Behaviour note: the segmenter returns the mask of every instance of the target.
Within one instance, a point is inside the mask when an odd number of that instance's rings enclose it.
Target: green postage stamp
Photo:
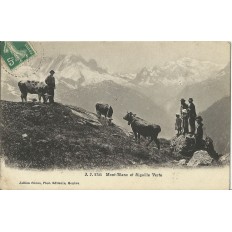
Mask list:
[[[18,42],[8,41],[3,41],[5,42],[0,42],[0,52],[1,56],[9,68],[12,70],[22,63],[27,60],[31,57],[36,54],[35,50],[33,48],[30,44],[30,43],[22,41]]]

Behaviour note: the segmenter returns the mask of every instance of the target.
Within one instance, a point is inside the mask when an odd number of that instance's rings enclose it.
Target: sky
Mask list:
[[[157,65],[161,65],[169,61],[175,61],[175,60],[183,57],[187,57],[205,61],[209,61],[217,64],[226,65],[230,62],[230,44],[227,42],[44,42],[40,45],[44,48],[45,56],[55,56],[61,54],[69,54],[80,55],[87,60],[91,59],[95,59],[100,67],[106,68],[109,72],[133,73],[137,72],[144,67],[151,67]],[[38,43],[32,42],[35,48],[38,46]]]

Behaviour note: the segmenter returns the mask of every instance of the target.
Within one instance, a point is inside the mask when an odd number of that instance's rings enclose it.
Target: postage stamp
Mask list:
[[[11,70],[15,69],[16,67],[30,58],[36,54],[35,50],[33,48],[30,43],[22,41],[18,42],[10,41],[2,41],[0,45],[0,53],[3,59],[7,65],[10,69]]]

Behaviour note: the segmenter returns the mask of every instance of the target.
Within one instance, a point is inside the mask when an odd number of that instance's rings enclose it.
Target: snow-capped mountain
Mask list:
[[[32,59],[30,63],[18,67],[16,71],[13,71],[13,76],[3,70],[2,71],[2,77],[1,81],[2,89],[2,99],[15,101],[19,99],[20,93],[17,85],[19,81],[27,80],[44,81],[47,76],[48,76],[51,69],[55,70],[56,84],[61,86],[65,86],[65,89],[76,89],[87,86],[91,85],[91,86],[104,81],[112,81],[120,85],[131,85],[126,78],[115,74],[111,74],[104,69],[98,66],[97,62],[93,58],[87,61],[80,56],[70,55],[60,55],[56,57],[36,57]]]
[[[51,69],[55,70],[57,83],[61,83],[72,89],[77,89],[84,86],[92,85],[106,81],[112,81],[117,84],[124,86],[127,86],[135,88],[141,87],[142,89],[145,87],[161,86],[165,87],[174,85],[179,86],[184,86],[203,81],[208,79],[212,79],[215,75],[223,66],[206,61],[200,61],[188,58],[183,58],[176,61],[171,61],[161,66],[155,66],[151,68],[144,68],[136,74],[130,73],[111,73],[100,67],[94,59],[86,60],[80,56],[72,55],[59,55],[56,57],[45,57],[41,59],[40,57],[35,57],[29,65],[23,65],[17,69],[17,77],[11,75],[10,78],[17,82],[20,80],[36,80],[43,81],[49,73]],[[9,90],[7,91],[15,91],[13,86],[8,86],[9,78],[9,75],[3,71],[2,73],[3,79],[2,77],[3,86]]]
[[[48,75],[51,69],[55,70],[57,79],[57,81],[67,85],[68,86],[73,89],[77,89],[78,87],[91,85],[96,84],[103,81],[113,81],[119,84],[124,84],[128,82],[119,76],[110,74],[104,69],[98,66],[97,62],[93,58],[88,61],[79,56],[71,55],[60,55],[55,58],[47,57],[43,63],[40,69],[40,77],[41,75],[45,76]],[[36,66],[36,61],[32,64]]]
[[[183,98],[194,97],[198,112],[204,110],[221,98],[229,95],[230,65],[222,69],[221,65],[214,64],[210,62],[194,60],[187,58],[183,58],[174,62],[169,62],[161,66],[156,66],[152,68],[144,68],[136,74],[124,73],[112,73],[100,67],[94,59],[87,61],[80,56],[70,55],[60,55],[56,57],[46,57],[41,60],[38,56],[27,65],[23,65],[16,70],[16,75],[10,75],[2,69],[1,90],[1,99],[15,101],[20,101],[20,92],[18,88],[18,82],[21,80],[35,80],[44,81],[51,69],[55,70],[56,83],[55,100],[66,104],[70,104],[83,107],[93,112],[96,101],[105,102],[111,104],[115,110],[115,122],[121,126],[126,125],[122,118],[126,111],[132,111],[147,120],[161,125],[163,129],[162,135],[169,137],[173,135],[173,118],[179,107],[179,98]],[[29,99],[36,96],[29,96]]]
[[[223,68],[223,66],[206,61],[201,61],[194,59],[184,57],[176,61],[171,61],[161,66],[156,66],[149,68],[144,67],[136,76],[133,82],[137,84],[151,86],[155,84],[174,85],[186,85],[194,83],[203,81],[214,76],[216,72]]]
[[[17,75],[9,75],[3,71],[3,76],[2,81],[6,88],[9,78],[17,82],[20,80],[33,80],[44,81],[47,76],[48,76],[51,69],[55,70],[56,74],[55,75],[57,83],[62,83],[67,86],[71,89],[76,89],[80,87],[96,84],[103,81],[112,81],[118,84],[124,85],[129,81],[119,75],[110,74],[104,69],[98,66],[97,62],[93,58],[88,61],[79,56],[71,55],[60,55],[54,58],[52,57],[45,57],[41,59],[40,57],[33,59],[29,65],[23,65],[16,70]]]
[[[100,67],[94,59],[86,60],[80,56],[74,55],[59,55],[55,57],[36,57],[27,65],[23,65],[16,70],[17,76],[7,74],[3,69],[2,72],[2,99],[11,100],[19,100],[20,93],[17,84],[21,80],[35,80],[44,81],[51,69],[55,70],[56,83],[62,88],[66,90],[76,90],[82,87],[92,86],[108,81],[107,83],[112,82],[120,86],[125,86],[133,89],[151,99],[156,104],[163,107],[166,111],[170,109],[172,104],[171,99],[177,99],[181,96],[185,97],[186,94],[191,93],[192,97],[197,95],[202,88],[200,87],[201,83],[214,82],[213,86],[217,85],[217,82],[224,83],[225,77],[229,75],[227,69],[222,69],[220,65],[205,61],[201,61],[188,58],[182,58],[178,60],[168,62],[161,66],[155,66],[152,68],[144,68],[136,74],[126,73],[111,73]],[[213,95],[212,99],[211,104],[215,100]],[[206,109],[202,106],[201,110]],[[223,95],[223,90],[220,96]]]

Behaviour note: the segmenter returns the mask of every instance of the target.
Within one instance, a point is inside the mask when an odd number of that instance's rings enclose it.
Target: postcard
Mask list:
[[[231,42],[156,42],[140,41],[134,42],[112,41],[92,42],[68,41],[64,42],[2,41],[0,45],[1,114],[0,121],[1,142],[0,189],[6,190],[41,189],[72,189],[81,190],[86,189],[123,190],[196,189],[230,189],[230,158],[231,92],[230,88],[231,64],[230,56],[231,50]]]

